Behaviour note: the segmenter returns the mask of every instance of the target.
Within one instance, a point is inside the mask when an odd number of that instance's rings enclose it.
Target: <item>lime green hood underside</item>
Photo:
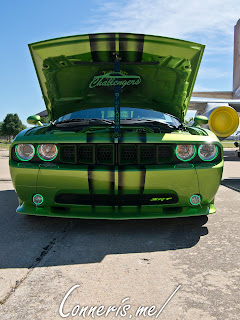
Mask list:
[[[121,106],[151,109],[171,114],[183,122],[186,113],[204,49],[203,45],[186,41],[142,34],[110,33],[73,36],[43,41],[31,44],[29,46],[50,120],[54,120],[68,113],[84,109],[100,107],[114,107],[114,86],[120,85],[121,89],[120,98]],[[120,73],[114,72],[114,62],[116,58],[120,60]]]

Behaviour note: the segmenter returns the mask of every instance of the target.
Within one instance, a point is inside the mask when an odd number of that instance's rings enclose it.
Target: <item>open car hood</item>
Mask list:
[[[99,107],[114,107],[114,86],[119,84],[121,88],[120,97],[120,106],[150,109],[167,113],[177,117],[182,123],[186,113],[204,49],[204,45],[181,40],[149,35],[118,33],[103,33],[101,34],[94,34],[73,36],[37,42],[29,45],[30,50],[50,120],[54,120],[68,113],[80,110]],[[120,61],[120,72],[114,72],[114,62],[117,56]]]

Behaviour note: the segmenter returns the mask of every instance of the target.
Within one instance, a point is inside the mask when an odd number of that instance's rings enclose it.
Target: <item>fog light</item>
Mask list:
[[[33,202],[35,205],[39,205],[43,203],[43,196],[39,194],[37,194],[33,196]]]
[[[198,195],[193,195],[192,197],[191,195],[190,201],[191,205],[199,205],[201,201],[201,197]]]

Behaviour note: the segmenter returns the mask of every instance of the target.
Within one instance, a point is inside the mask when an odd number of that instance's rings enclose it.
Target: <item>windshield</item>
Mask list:
[[[178,127],[181,123],[175,118],[167,114],[156,111],[137,108],[121,107],[121,113],[120,111],[121,120],[132,119],[138,119],[155,120],[163,122]],[[114,107],[106,107],[104,108],[97,108],[78,111],[70,113],[61,117],[57,119],[55,123],[56,123],[73,119],[97,119],[114,120]]]

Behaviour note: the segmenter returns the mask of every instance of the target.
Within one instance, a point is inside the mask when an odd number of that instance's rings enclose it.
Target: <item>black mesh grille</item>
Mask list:
[[[136,145],[121,145],[120,148],[120,164],[136,164],[137,162],[137,149]]]
[[[76,149],[75,145],[68,145],[66,146],[61,146],[60,149],[60,161],[66,163],[75,163],[76,161]]]
[[[97,146],[96,157],[97,163],[102,164],[106,164],[108,165],[113,164],[114,155],[113,154],[113,145],[99,145]]]
[[[178,201],[178,197],[174,194],[159,194],[137,195],[139,194],[133,195],[119,195],[97,194],[93,195],[85,194],[60,194],[55,197],[55,202],[61,204],[85,205],[108,206],[130,206],[151,205],[155,205],[176,204]]]
[[[86,145],[88,146],[82,145],[84,146],[79,146],[79,161],[80,163],[89,164],[93,164],[94,162],[94,146],[92,146]]]
[[[171,163],[173,159],[174,150],[172,145],[148,144],[138,144],[134,143],[124,144],[110,144],[112,143],[101,144],[87,143],[89,144],[63,145],[60,146],[60,161],[63,163],[76,163],[90,165],[98,164],[101,165],[145,165],[167,163]]]
[[[152,164],[156,162],[155,155],[155,147],[153,146],[140,146],[140,161],[139,159],[140,164]]]
[[[166,162],[171,162],[173,158],[173,150],[172,146],[158,146],[157,149],[157,158],[159,163]]]

